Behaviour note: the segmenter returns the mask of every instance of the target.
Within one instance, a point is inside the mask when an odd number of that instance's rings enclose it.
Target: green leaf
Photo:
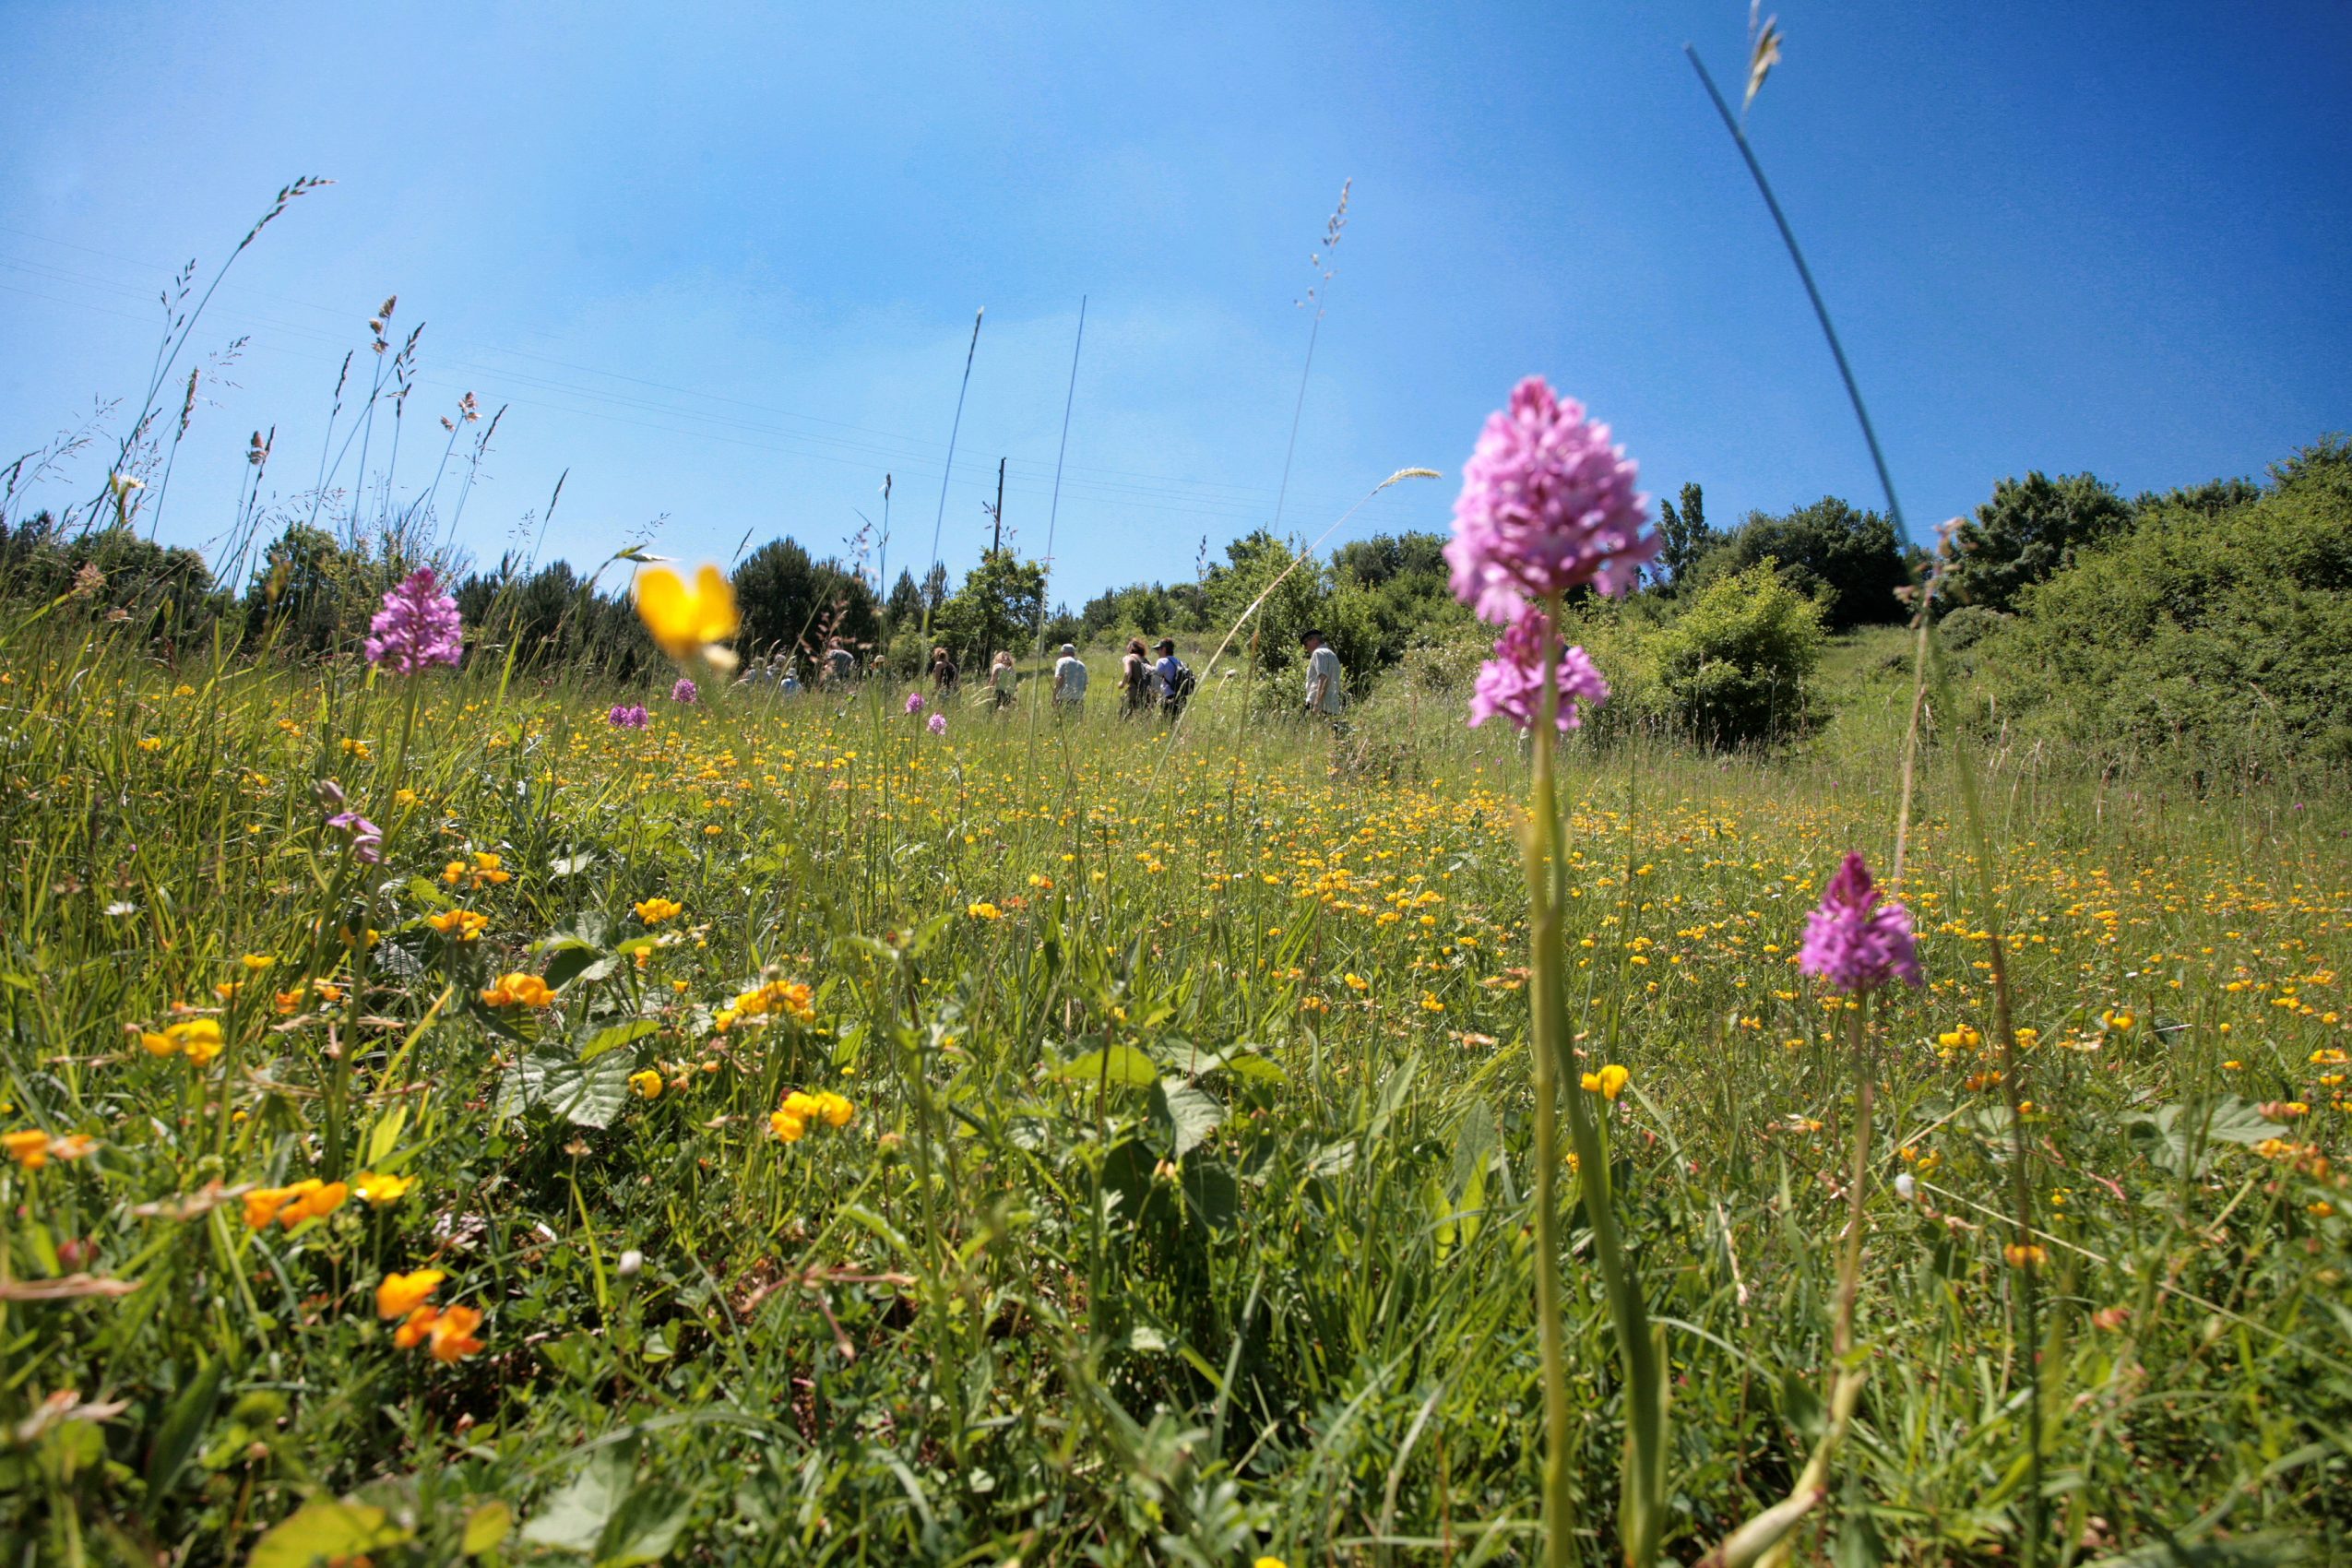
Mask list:
[[[216,1408],[226,1368],[226,1360],[216,1359],[204,1362],[196,1378],[174,1399],[150,1449],[145,1474],[148,1498],[152,1503],[163,1497],[173,1485],[198,1447]]]
[[[584,1063],[600,1056],[606,1052],[658,1032],[660,1028],[659,1021],[652,1019],[638,1019],[607,1028],[597,1033],[581,1047],[578,1059]]]
[[[2217,1144],[2250,1146],[2284,1135],[2287,1128],[2263,1116],[2256,1107],[2232,1094],[2215,1101],[2209,1115],[2201,1118],[2193,1105],[2168,1104],[2152,1112],[2136,1112],[2126,1118],[2126,1130],[2152,1163],[2174,1176],[2201,1175],[2211,1167]],[[2192,1148],[2196,1151],[2194,1170],[2189,1169]]]
[[[605,978],[612,971],[612,960],[601,949],[576,937],[553,937],[540,944],[541,951],[551,954],[542,976],[552,988],[559,989],[576,980],[584,978],[592,982]]]
[[[560,879],[573,875],[587,869],[594,863],[596,857],[593,851],[583,851],[575,855],[556,858],[551,861],[548,867],[548,874],[551,879]]]
[[[1125,1087],[1147,1087],[1157,1082],[1159,1071],[1149,1056],[1133,1046],[1120,1045],[1092,1051],[1057,1063],[1051,1071],[1055,1078],[1092,1085],[1107,1076],[1110,1082]]]
[[[1155,1122],[1164,1124],[1170,1135],[1173,1158],[1180,1158],[1211,1136],[1225,1118],[1224,1107],[1214,1097],[1179,1077],[1171,1076],[1158,1081],[1152,1095],[1151,1114]]]
[[[670,1550],[689,1519],[690,1496],[651,1479],[629,1494],[603,1533],[595,1554],[596,1568],[627,1568],[656,1562]]]
[[[389,1522],[386,1509],[339,1501],[312,1501],[267,1532],[255,1544],[248,1559],[248,1568],[309,1568],[406,1543],[413,1538],[411,1532]]]
[[[636,1466],[634,1443],[606,1444],[592,1451],[578,1474],[525,1525],[521,1535],[525,1541],[587,1553],[597,1550],[629,1493]]]
[[[522,1058],[502,1082],[496,1112],[501,1119],[511,1119],[538,1105],[581,1126],[607,1127],[627,1101],[628,1062],[624,1057],[608,1053],[593,1060],[535,1050]]]
[[[393,1151],[405,1126],[408,1113],[406,1104],[396,1104],[375,1122],[369,1134],[364,1162],[369,1167],[380,1165]]]
[[[466,1556],[478,1556],[502,1544],[513,1528],[513,1511],[506,1502],[493,1500],[475,1506],[467,1515],[460,1541],[460,1550]]]

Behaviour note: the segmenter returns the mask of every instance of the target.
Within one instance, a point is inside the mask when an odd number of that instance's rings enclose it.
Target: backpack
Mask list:
[[[1191,697],[1197,689],[1197,681],[1191,669],[1179,659],[1177,662],[1176,674],[1169,691],[1168,701],[1174,705],[1181,705]]]

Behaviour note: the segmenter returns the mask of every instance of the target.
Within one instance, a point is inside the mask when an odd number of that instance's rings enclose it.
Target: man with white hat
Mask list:
[[[1063,643],[1054,669],[1052,694],[1061,712],[1075,717],[1081,711],[1088,681],[1088,668],[1077,658],[1075,644]]]

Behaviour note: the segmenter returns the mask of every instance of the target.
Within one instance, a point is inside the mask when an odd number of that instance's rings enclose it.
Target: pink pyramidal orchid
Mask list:
[[[1633,587],[1642,566],[1657,556],[1662,540],[1645,529],[1647,498],[1635,489],[1637,467],[1574,399],[1561,400],[1541,377],[1529,376],[1514,388],[1506,408],[1491,414],[1466,468],[1455,516],[1455,536],[1445,548],[1455,594],[1490,622],[1506,624],[1515,620],[1523,605],[1588,585],[1613,598]]]
[[[1898,977],[1915,988],[1924,983],[1909,913],[1899,902],[1884,902],[1859,852],[1849,851],[1824,892],[1819,907],[1810,914],[1799,960],[1800,971],[1821,978],[1831,989],[1851,995],[1873,991]]]
[[[433,663],[457,665],[462,650],[462,621],[455,600],[440,590],[434,571],[430,567],[419,569],[388,590],[371,623],[371,635],[362,644],[368,660],[401,674],[410,674]]]

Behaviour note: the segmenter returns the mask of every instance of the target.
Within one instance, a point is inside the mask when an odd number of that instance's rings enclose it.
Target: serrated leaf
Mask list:
[[[310,1502],[263,1535],[247,1559],[248,1568],[314,1568],[405,1543],[412,1538],[411,1531],[391,1523],[384,1508],[330,1500]]]
[[[545,1051],[534,1051],[522,1058],[502,1081],[496,1114],[502,1119],[511,1119],[538,1105],[579,1125],[600,1128],[608,1126],[627,1100],[627,1060],[609,1053],[591,1061]]]

